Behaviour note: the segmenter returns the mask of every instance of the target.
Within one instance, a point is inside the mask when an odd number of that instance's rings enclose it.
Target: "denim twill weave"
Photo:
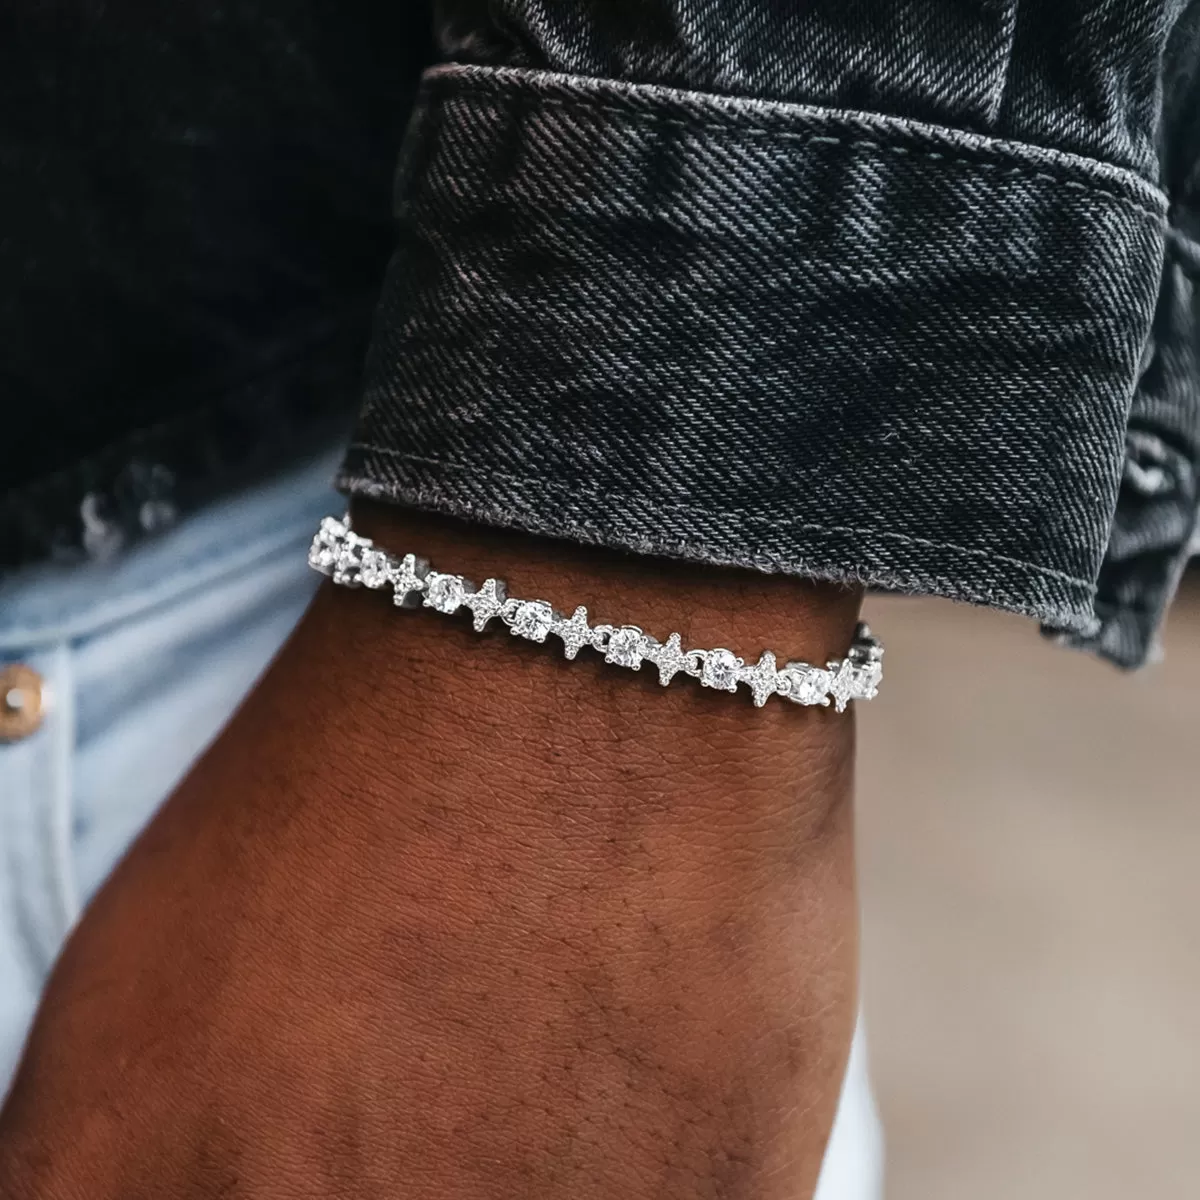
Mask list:
[[[428,75],[402,159],[398,191],[400,239],[379,315],[360,434],[342,475],[349,490],[524,529],[639,551],[943,594],[1025,612],[1085,634],[1094,628],[1093,591],[1113,520],[1130,398],[1154,307],[1165,229],[1160,192],[1130,170],[1064,152],[891,117],[497,68],[448,67]]]
[[[1197,536],[1200,464],[1200,0],[345,0],[248,0],[236,6],[159,6],[130,22],[125,5],[17,5],[0,57],[0,368],[6,419],[0,443],[0,572],[35,560],[119,553],[221,495],[333,442],[354,417],[380,277],[396,248],[375,323],[358,434],[340,479],[347,490],[491,522],[641,551],[932,592],[1033,613],[1063,638],[1129,666],[1146,660]],[[388,177],[398,155],[396,222],[389,216]]]
[[[1127,666],[1144,662],[1196,539],[1200,436],[1197,183],[1200,159],[1200,4],[1195,0],[796,0],[611,0],[603,4],[531,0],[438,0],[433,7],[443,67],[426,76],[396,179],[399,240],[378,318],[359,432],[340,479],[346,490],[486,521],[636,550],[944,594],[1035,615],[1055,634]]]

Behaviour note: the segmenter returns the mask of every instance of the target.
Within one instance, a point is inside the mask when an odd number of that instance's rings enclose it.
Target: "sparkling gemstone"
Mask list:
[[[554,619],[554,614],[550,605],[543,601],[524,601],[513,615],[511,629],[513,634],[538,643],[544,642],[551,629]]]
[[[565,658],[574,659],[581,647],[591,644],[592,632],[587,621],[587,607],[579,606],[569,620],[561,619],[554,624],[553,631],[563,641]]]
[[[390,568],[388,556],[385,552],[379,550],[372,549],[362,552],[359,574],[362,584],[368,588],[377,589],[386,586],[390,576]]]
[[[626,626],[613,630],[609,638],[606,649],[605,662],[637,670],[645,654],[646,642],[642,630],[634,626]]]
[[[315,537],[309,552],[308,561],[310,567],[327,575],[331,574],[337,557],[337,551],[336,546],[327,540],[322,533],[318,533]]]
[[[424,577],[428,564],[411,554],[407,554],[402,559],[392,579],[394,591],[393,603],[398,606],[413,607],[420,603],[420,595],[425,587]]]
[[[505,603],[504,584],[493,578],[489,578],[478,591],[465,597],[464,602],[473,614],[474,629],[478,632],[482,632],[490,620],[501,615]]]
[[[347,533],[347,525],[333,517],[324,517],[320,523],[314,542],[327,546],[336,547],[341,540]]]
[[[701,672],[701,684],[706,687],[734,692],[738,683],[738,672],[743,662],[729,650],[718,648],[707,652]]]
[[[871,661],[864,664],[855,664],[854,675],[855,686],[854,695],[857,699],[868,700],[874,698],[877,694],[882,677],[882,663],[878,661]]]
[[[763,651],[758,663],[752,668],[744,669],[741,673],[741,679],[750,686],[756,707],[762,707],[776,691],[778,680],[775,655],[769,651]]]
[[[456,612],[463,602],[466,594],[465,581],[459,576],[437,573],[433,573],[426,579],[425,605],[443,613],[450,614]]]
[[[844,712],[848,704],[855,697],[856,687],[856,673],[854,665],[848,660],[844,660],[840,665],[830,684],[830,692],[834,699],[837,712]],[[829,664],[833,666],[838,664]]]
[[[827,702],[825,698],[833,678],[830,672],[816,668],[802,668],[788,672],[790,685],[787,693],[791,699],[803,705],[821,705]]]
[[[336,564],[342,540],[347,533],[347,528],[342,522],[332,517],[324,517],[321,522],[311,545],[308,558],[309,566],[327,575],[332,574]]]
[[[334,563],[333,580],[337,584],[355,587],[359,585],[359,574],[362,550],[361,541],[352,533],[348,533],[345,540],[338,549]]]
[[[657,665],[661,684],[666,687],[678,671],[686,671],[688,663],[687,655],[682,651],[681,636],[676,632],[669,636],[667,642],[655,647],[651,653],[647,655]]]

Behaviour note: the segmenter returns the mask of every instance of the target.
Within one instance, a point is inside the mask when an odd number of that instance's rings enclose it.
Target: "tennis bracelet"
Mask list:
[[[351,531],[349,515],[339,520],[328,516],[321,522],[310,549],[308,564],[340,586],[391,589],[396,607],[426,607],[447,615],[469,610],[476,632],[483,632],[491,620],[498,619],[516,636],[542,644],[550,634],[561,640],[566,658],[572,661],[584,646],[603,654],[607,663],[638,671],[644,661],[657,667],[660,683],[666,687],[678,673],[694,677],[705,687],[736,693],[739,684],[747,685],[757,707],[775,695],[804,706],[834,706],[841,713],[850,701],[874,698],[881,682],[883,646],[861,622],[846,657],[819,667],[791,660],[778,668],[775,654],[765,650],[753,666],[727,649],[684,649],[679,633],[672,633],[663,643],[634,625],[589,624],[587,608],[580,606],[567,618],[545,601],[508,597],[504,582],[490,577],[478,588],[463,576],[433,571],[427,562],[413,554],[394,555],[376,547],[372,541]]]

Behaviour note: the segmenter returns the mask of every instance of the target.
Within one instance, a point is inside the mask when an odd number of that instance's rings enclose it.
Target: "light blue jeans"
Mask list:
[[[338,459],[331,457],[304,466],[281,480],[214,506],[115,561],[68,568],[47,565],[0,582],[0,665],[21,661],[41,675],[48,695],[46,719],[34,734],[0,746],[0,1095],[5,1090],[48,972],[82,908],[136,835],[232,714],[297,623],[320,579],[306,566],[306,548],[318,519],[344,505],[329,484]],[[861,1038],[857,1038],[817,1200],[873,1200],[880,1195],[880,1133],[868,1084]]]

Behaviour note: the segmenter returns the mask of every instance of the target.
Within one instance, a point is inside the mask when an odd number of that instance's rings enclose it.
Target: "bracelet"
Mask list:
[[[309,551],[309,565],[338,585],[382,589],[391,586],[397,607],[427,607],[448,615],[469,609],[476,632],[483,632],[490,621],[497,618],[515,635],[542,644],[551,633],[562,641],[566,658],[572,661],[585,645],[603,654],[606,662],[638,671],[645,660],[657,667],[660,683],[666,687],[679,672],[698,679],[702,686],[735,693],[740,682],[749,686],[755,705],[761,707],[774,694],[804,706],[828,706],[831,699],[839,713],[852,701],[874,698],[882,678],[882,645],[861,622],[846,657],[819,668],[803,662],[788,662],[778,669],[774,653],[764,650],[756,664],[749,665],[726,648],[684,650],[678,632],[661,642],[634,625],[589,624],[587,609],[580,605],[568,619],[543,600],[523,600],[508,596],[503,582],[490,577],[478,588],[461,576],[433,571],[426,561],[410,553],[398,557],[376,547],[372,541],[351,531],[349,515],[340,520],[327,516],[321,523]]]

